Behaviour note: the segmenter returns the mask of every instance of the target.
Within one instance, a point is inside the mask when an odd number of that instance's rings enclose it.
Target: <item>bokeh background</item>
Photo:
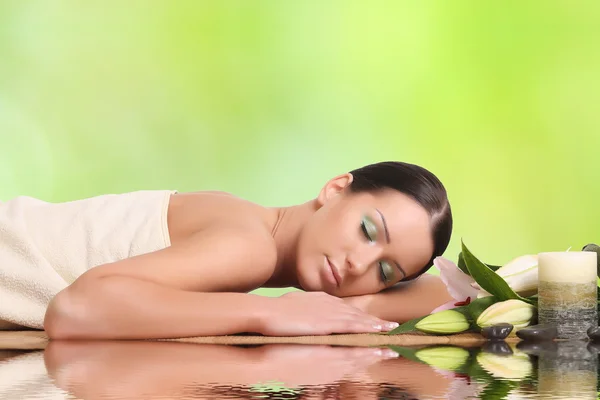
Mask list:
[[[586,243],[600,241],[600,2],[594,1],[329,1],[152,1],[3,1],[0,7],[0,201],[24,194],[52,201],[64,201],[97,195],[142,189],[225,190],[268,206],[289,205],[311,199],[329,177],[368,163],[392,159],[416,163],[433,170],[447,186],[455,216],[454,237],[445,255],[455,261],[462,239],[484,261],[500,265],[521,254],[581,248]],[[258,291],[270,295],[279,291]]]

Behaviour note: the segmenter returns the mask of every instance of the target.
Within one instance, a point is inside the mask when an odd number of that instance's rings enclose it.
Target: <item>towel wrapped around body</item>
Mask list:
[[[43,329],[43,320],[47,306],[52,298],[90,268],[134,256],[162,249],[171,245],[167,223],[167,213],[170,196],[177,192],[169,190],[148,190],[121,194],[111,194],[62,203],[51,203],[25,196],[21,196],[0,204],[0,330],[29,328],[34,329]]]

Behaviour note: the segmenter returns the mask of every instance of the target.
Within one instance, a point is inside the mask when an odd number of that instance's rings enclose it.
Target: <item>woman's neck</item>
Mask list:
[[[288,207],[276,208],[271,209],[276,215],[276,220],[271,232],[277,248],[278,258],[274,273],[266,284],[269,287],[294,287],[299,288],[297,273],[297,251],[299,238],[305,223],[316,210],[316,201],[314,200],[302,204]]]

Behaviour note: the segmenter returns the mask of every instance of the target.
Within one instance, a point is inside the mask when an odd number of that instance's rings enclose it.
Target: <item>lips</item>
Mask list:
[[[336,267],[330,260],[328,257],[326,257],[327,261],[335,279],[338,287],[339,287],[342,281],[342,279]]]

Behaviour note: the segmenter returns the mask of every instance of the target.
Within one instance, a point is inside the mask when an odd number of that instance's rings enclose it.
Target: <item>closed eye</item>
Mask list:
[[[394,279],[394,268],[388,263],[383,261],[378,263],[379,264],[380,274],[382,282],[386,285]]]
[[[370,242],[374,242],[377,241],[377,227],[375,223],[369,217],[365,216],[361,219],[361,221],[360,226],[361,230],[364,235]]]

